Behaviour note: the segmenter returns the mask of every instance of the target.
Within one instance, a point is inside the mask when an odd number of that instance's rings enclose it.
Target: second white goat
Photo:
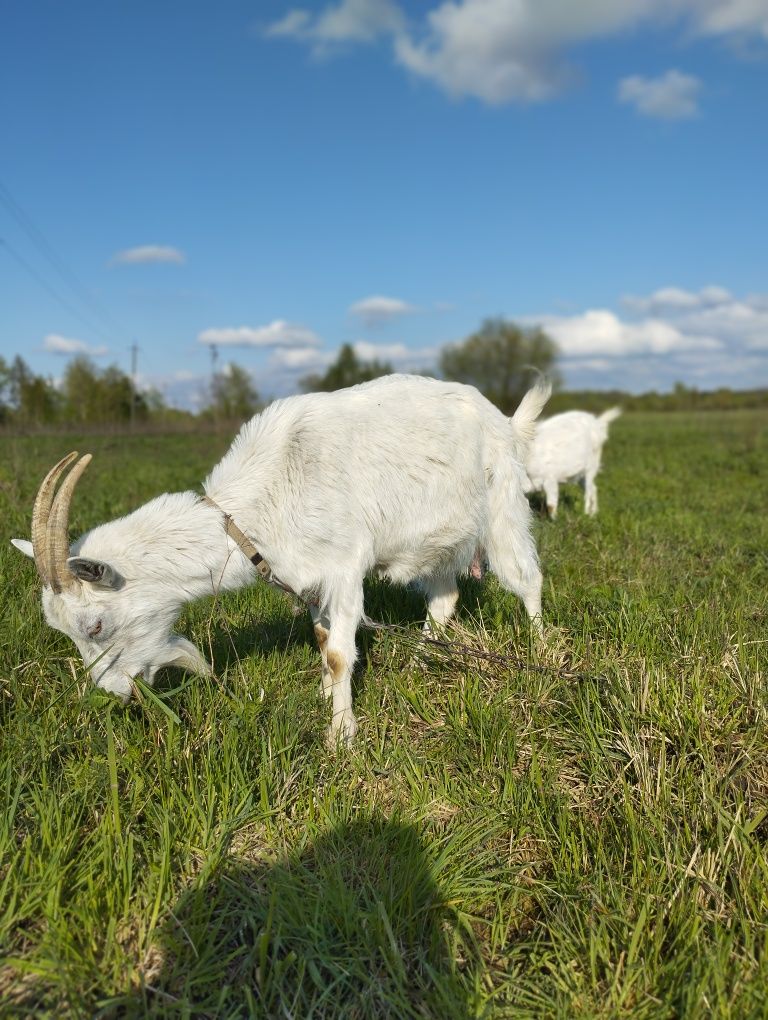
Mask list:
[[[525,461],[530,483],[526,491],[543,490],[549,515],[556,518],[560,483],[583,480],[584,488],[584,510],[587,515],[596,515],[598,507],[596,477],[600,467],[603,446],[608,436],[608,425],[621,414],[621,409],[615,406],[598,416],[582,411],[570,411],[556,415],[537,424]]]

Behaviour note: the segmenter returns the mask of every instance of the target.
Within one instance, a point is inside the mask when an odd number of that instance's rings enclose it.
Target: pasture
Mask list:
[[[193,605],[179,625],[211,658],[217,675],[203,680],[168,670],[128,708],[89,687],[73,644],[43,624],[35,567],[8,544],[11,536],[28,537],[32,500],[46,468],[71,448],[96,455],[72,505],[72,535],[132,508],[165,489],[196,487],[229,443],[229,436],[5,437],[0,438],[0,757],[4,801],[0,827],[0,1010],[3,1016],[372,1018],[575,1017],[764,1017],[768,969],[768,411],[701,414],[627,414],[612,426],[598,483],[600,515],[584,517],[580,489],[564,487],[557,522],[535,519],[544,576],[545,650],[531,650],[522,606],[487,577],[483,586],[467,578],[452,639],[487,654],[480,659],[414,643],[425,608],[417,594],[371,583],[365,598],[369,615],[407,626],[406,634],[362,632],[354,692],[360,730],[352,750],[331,755],[322,743],[327,711],[319,696],[320,666],[309,619],[283,595],[260,587]]]

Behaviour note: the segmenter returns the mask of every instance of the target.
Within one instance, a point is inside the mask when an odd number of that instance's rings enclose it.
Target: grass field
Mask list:
[[[164,672],[155,691],[126,708],[88,686],[72,643],[43,624],[35,569],[6,540],[28,534],[31,503],[43,471],[72,447],[97,455],[73,506],[73,534],[132,508],[164,489],[196,486],[227,445],[228,437],[0,437],[0,760],[5,803],[0,822],[0,1012],[1,1016],[372,1018],[573,1017],[766,1017],[768,1007],[768,412],[624,416],[612,428],[599,485],[600,516],[584,518],[579,489],[567,489],[557,522],[535,521],[545,576],[546,649],[532,651],[521,607],[491,579],[464,583],[455,639],[506,659],[448,656],[438,647],[420,652],[413,640],[425,610],[417,595],[373,584],[366,592],[368,613],[407,626],[405,636],[363,632],[354,696],[361,728],[353,750],[331,755],[322,743],[327,712],[318,695],[320,668],[309,621],[282,595],[260,587],[190,607],[179,626],[213,658],[214,679]]]

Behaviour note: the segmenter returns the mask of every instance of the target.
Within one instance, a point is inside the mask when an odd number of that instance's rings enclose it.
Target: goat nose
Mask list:
[[[89,637],[94,637],[101,633],[102,627],[102,623],[99,619],[96,624],[92,625],[87,632]]]

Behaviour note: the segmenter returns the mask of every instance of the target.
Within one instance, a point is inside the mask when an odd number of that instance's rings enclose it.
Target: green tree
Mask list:
[[[69,362],[64,373],[62,384],[65,420],[85,424],[113,424],[126,423],[131,420],[133,410],[136,420],[145,420],[148,416],[147,401],[141,393],[135,391],[131,378],[114,364],[101,370],[86,356],[77,356]]]
[[[444,378],[474,385],[506,414],[513,413],[527,389],[532,385],[537,370],[547,375],[555,386],[560,382],[555,366],[558,351],[554,341],[538,327],[528,329],[502,319],[486,319],[480,330],[461,343],[445,346],[440,357],[440,369]]]
[[[350,344],[346,343],[340,348],[337,358],[322,375],[312,374],[299,380],[299,386],[303,392],[332,391],[368,381],[393,372],[393,365],[378,360],[364,361],[359,358]]]
[[[229,363],[214,377],[211,387],[211,401],[205,412],[207,416],[229,421],[250,419],[261,407],[260,398],[249,373],[237,364]]]
[[[11,408],[9,403],[10,393],[10,368],[4,358],[0,355],[0,424],[4,424],[10,420],[11,412]]]
[[[60,398],[52,383],[43,377],[34,374],[18,354],[10,366],[4,365],[2,384],[9,414],[9,420],[19,424],[46,424],[55,420],[59,411]]]
[[[71,359],[65,369],[62,382],[62,392],[64,403],[64,418],[70,422],[90,423],[98,420],[100,409],[100,398],[97,369],[90,359],[84,356],[78,356]]]

